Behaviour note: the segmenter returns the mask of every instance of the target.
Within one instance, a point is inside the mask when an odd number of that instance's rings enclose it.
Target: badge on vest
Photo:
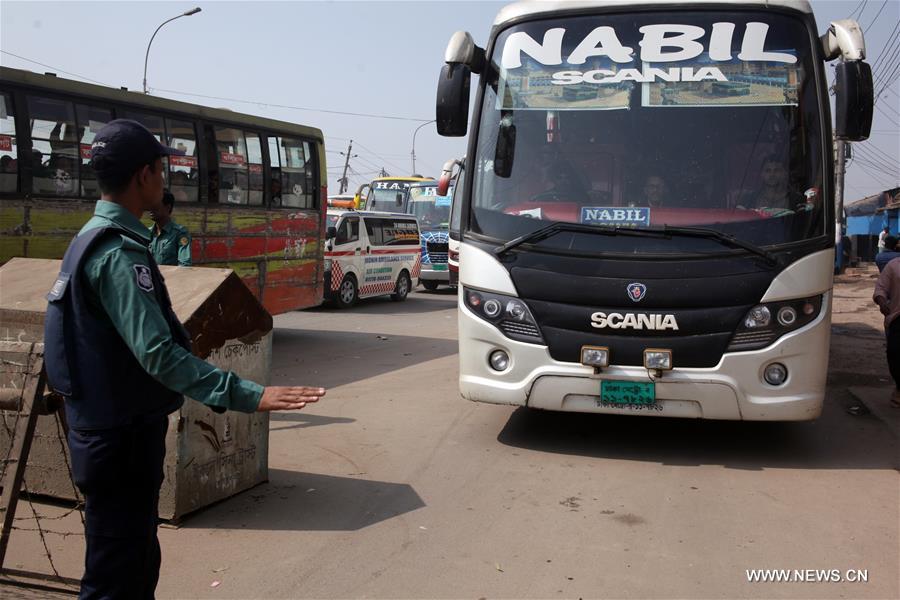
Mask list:
[[[70,278],[70,273],[60,272],[58,277],[50,291],[46,297],[48,301],[53,302],[58,300],[63,297]]]
[[[154,287],[150,268],[144,265],[133,265],[136,277],[137,284],[140,289],[147,292],[153,291]]]

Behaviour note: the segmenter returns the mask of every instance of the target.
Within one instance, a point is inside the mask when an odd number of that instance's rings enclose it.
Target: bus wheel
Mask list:
[[[358,291],[356,281],[353,276],[348,274],[343,279],[341,283],[335,299],[339,308],[348,308],[353,306],[358,300]]]
[[[439,285],[437,281],[429,280],[422,280],[422,284],[425,288],[425,289],[429,291],[433,291],[437,290]]]
[[[411,281],[409,276],[405,270],[400,273],[400,274],[397,280],[394,293],[391,296],[391,300],[398,302],[405,300],[411,288]]]

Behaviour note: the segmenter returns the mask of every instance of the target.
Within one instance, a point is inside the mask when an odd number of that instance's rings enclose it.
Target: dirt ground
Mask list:
[[[885,355],[885,344],[883,330],[883,318],[872,299],[878,272],[874,264],[868,264],[863,266],[849,269],[846,273],[835,277],[832,317],[832,333],[828,380],[829,386],[844,387],[857,386],[889,387],[889,378]]]

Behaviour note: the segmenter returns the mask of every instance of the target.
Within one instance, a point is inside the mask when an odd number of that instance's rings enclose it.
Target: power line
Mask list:
[[[877,104],[876,103],[875,108],[882,112],[885,118],[892,122],[896,126],[900,127],[900,123],[899,123],[895,120],[886,112],[882,109],[881,105]]]
[[[393,169],[400,173],[406,171],[406,169],[399,167],[387,160],[382,156],[376,152],[366,146],[362,144],[357,142],[360,148],[364,149],[369,153],[382,160],[385,165],[389,166]]]
[[[868,144],[858,144],[855,149],[861,152],[865,155],[868,155],[883,162],[892,169],[900,170],[900,166],[897,166],[897,161],[875,146]]]
[[[866,5],[868,0],[862,0],[853,11],[850,15],[850,18],[854,18],[858,20],[861,18]],[[854,16],[856,13],[859,9],[859,15],[855,17]]]
[[[864,153],[858,151],[856,158],[869,164],[874,167],[877,167],[886,174],[894,176],[898,174],[897,170],[889,164],[886,164],[883,160],[878,158],[873,155]]]
[[[889,186],[895,185],[895,183],[888,179],[884,179],[877,171],[874,173],[867,168],[863,163],[859,163],[855,166],[857,166],[861,169],[871,177],[877,181],[882,185]]]
[[[898,162],[894,158],[884,151],[877,146],[870,142],[865,142],[865,148],[871,151],[873,151],[878,155],[883,157],[892,163]]]
[[[257,101],[200,94],[160,88],[154,88],[155,91],[201,98],[240,103],[249,104],[266,107],[314,112],[371,118],[375,118],[419,122],[426,122],[430,120],[392,115],[388,115],[369,113],[363,113],[306,107],[287,105]]]
[[[885,50],[891,43],[893,41],[895,41],[895,35],[900,27],[900,19],[897,20],[892,31],[886,39],[881,49],[878,54],[872,62],[872,68],[874,72],[879,62],[883,59]]]
[[[28,62],[52,69],[57,72],[72,76],[94,83],[109,87],[115,87],[115,86],[64,70],[61,68],[50,65],[27,58],[4,50],[0,50],[2,53],[19,59]]]
[[[856,150],[856,156],[877,164],[886,171],[896,172],[896,167],[892,166],[892,163],[871,152],[863,146],[859,146]]]
[[[888,2],[888,0],[884,0],[884,1],[879,10],[868,26],[864,29],[863,34],[867,33],[869,29],[875,23]]]

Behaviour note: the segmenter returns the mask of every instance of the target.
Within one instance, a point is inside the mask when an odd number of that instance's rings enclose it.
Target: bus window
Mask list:
[[[305,173],[306,181],[306,186],[305,188],[310,196],[311,196],[308,208],[314,208],[316,205],[316,197],[312,195],[314,188],[314,176],[315,178],[314,165],[315,160],[309,142],[304,141],[303,144],[306,161]]]
[[[249,204],[259,206],[263,204],[263,162],[260,138],[259,134],[248,132],[246,135],[246,142],[249,167],[248,185],[249,193]]]
[[[125,111],[124,118],[134,120],[145,126],[156,138],[161,144],[165,144],[165,138],[164,119],[160,116],[134,111]],[[168,158],[163,157],[163,175],[166,187],[169,187]]]
[[[30,95],[27,100],[31,123],[33,192],[44,195],[71,196],[78,196],[78,141],[81,136],[76,133],[75,125],[74,106],[69,102]]]
[[[167,139],[168,146],[184,152],[184,156],[172,156],[168,158],[169,174],[169,188],[175,198],[176,202],[197,202],[199,190],[199,176],[196,135],[193,122],[166,119]]]
[[[306,167],[307,157],[304,151],[303,143],[299,140],[288,138],[280,138],[280,144],[283,158],[282,173],[282,205],[300,208],[314,208],[313,191],[307,181],[307,171]]]
[[[15,130],[14,115],[10,97],[6,94],[0,94],[0,133],[0,192],[15,192],[18,188],[18,171],[17,148]]]
[[[269,195],[269,202],[271,206],[282,206],[282,201],[281,164],[279,150],[279,143],[277,138],[269,135],[268,140],[269,157],[271,176]]]
[[[91,163],[91,146],[96,133],[107,123],[112,120],[112,114],[110,110],[79,104],[75,106],[78,129],[81,134],[79,141],[79,148],[81,171],[81,196],[94,198],[99,197],[100,192]]]
[[[219,172],[219,203],[247,205],[248,201],[247,150],[243,132],[233,128],[215,127],[215,134]]]

